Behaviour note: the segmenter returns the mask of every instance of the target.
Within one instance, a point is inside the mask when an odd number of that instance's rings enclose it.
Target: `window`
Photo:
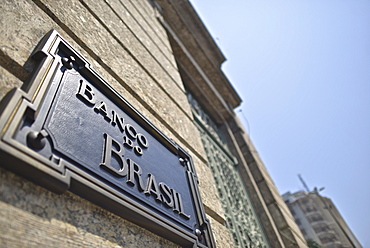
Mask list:
[[[218,191],[219,196],[225,211],[225,215],[227,220],[225,224],[232,234],[234,242],[234,247],[269,247],[262,228],[250,202],[248,194],[245,188],[239,173],[236,168],[233,155],[229,151],[222,132],[219,128],[205,112],[193,97],[189,93],[188,99],[191,104],[196,125],[199,131],[205,151],[207,156],[208,164],[213,174]]]
[[[293,216],[296,214],[294,210],[291,208],[290,209],[290,210]]]
[[[301,222],[299,218],[295,218],[295,221],[297,225],[301,225]]]
[[[316,215],[309,216],[308,219],[310,223],[318,222],[323,220],[322,216],[318,214],[314,214]]]
[[[326,224],[322,223],[322,224],[314,226],[313,228],[316,233],[319,233],[324,232],[330,230],[329,226]]]
[[[329,233],[327,234],[326,234],[322,236],[319,237],[321,242],[324,244],[325,244],[337,241],[337,240],[334,234],[330,233]]]

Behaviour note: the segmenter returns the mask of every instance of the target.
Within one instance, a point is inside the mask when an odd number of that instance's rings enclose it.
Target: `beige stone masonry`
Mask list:
[[[178,246],[111,213],[79,197],[67,192],[61,195],[57,195],[22,178],[0,167],[0,247],[33,247],[37,248],[44,247],[113,247],[159,247],[174,248]]]
[[[22,81],[21,81],[17,78],[2,67],[0,65],[0,99],[2,99],[5,95],[7,93],[14,88],[19,87],[22,85]]]
[[[233,243],[231,235],[229,231],[225,226],[220,224],[220,223],[215,221],[211,218],[209,218],[211,222],[212,228],[214,234],[216,245],[219,248],[231,248],[233,247]]]
[[[144,46],[149,43],[151,48],[156,51],[152,54],[157,54],[156,58],[157,57],[166,57],[167,61],[163,63],[167,66],[171,66],[177,70],[177,65],[165,30],[158,19],[160,13],[154,7],[144,8],[142,6],[150,5],[148,1],[115,0],[111,5],[112,7],[117,6],[123,6],[127,11],[127,15],[133,15],[130,19],[135,21],[128,21],[126,25],[130,27],[138,38],[143,41]],[[135,30],[139,29],[143,31],[138,34]],[[123,12],[117,10],[118,13],[121,17]],[[178,79],[179,75],[173,75]]]
[[[179,95],[185,91],[180,87],[181,81],[172,53],[168,50],[169,46],[168,42],[163,46],[162,51],[158,46],[162,43],[157,37],[148,24],[144,20],[149,18],[139,15],[133,5],[128,1],[127,5],[122,5],[120,1],[116,0],[112,0],[107,3],[100,1],[86,0],[81,2],[87,6],[91,11],[107,30],[116,39],[120,46],[134,57],[137,61],[158,84],[173,95]],[[158,23],[158,19],[150,20]]]

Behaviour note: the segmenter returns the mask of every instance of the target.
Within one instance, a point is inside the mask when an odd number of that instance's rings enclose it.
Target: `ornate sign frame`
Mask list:
[[[29,82],[11,91],[0,103],[0,165],[19,174],[48,189],[60,194],[68,190],[183,247],[215,247],[212,231],[203,207],[198,188],[198,182],[192,159],[185,150],[169,139],[140,113],[91,68],[90,63],[64,40],[56,31],[52,30],[44,37],[31,57],[40,63]]]

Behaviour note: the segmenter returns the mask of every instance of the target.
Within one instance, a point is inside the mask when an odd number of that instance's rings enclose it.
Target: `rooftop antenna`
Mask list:
[[[300,180],[307,192],[309,192],[310,191],[307,185],[299,173],[298,176]]]

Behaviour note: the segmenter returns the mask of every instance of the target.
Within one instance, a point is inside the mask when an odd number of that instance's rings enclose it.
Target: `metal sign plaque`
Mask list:
[[[69,190],[141,226],[182,246],[189,247],[215,247],[209,222],[206,218],[197,185],[197,179],[191,157],[180,147],[170,140],[133,107],[90,67],[89,63],[77,52],[55,31],[51,31],[42,41],[33,54],[33,59],[39,61],[39,65],[30,82],[10,92],[2,101],[0,122],[1,138],[0,144],[1,156],[1,165],[59,194]]]

